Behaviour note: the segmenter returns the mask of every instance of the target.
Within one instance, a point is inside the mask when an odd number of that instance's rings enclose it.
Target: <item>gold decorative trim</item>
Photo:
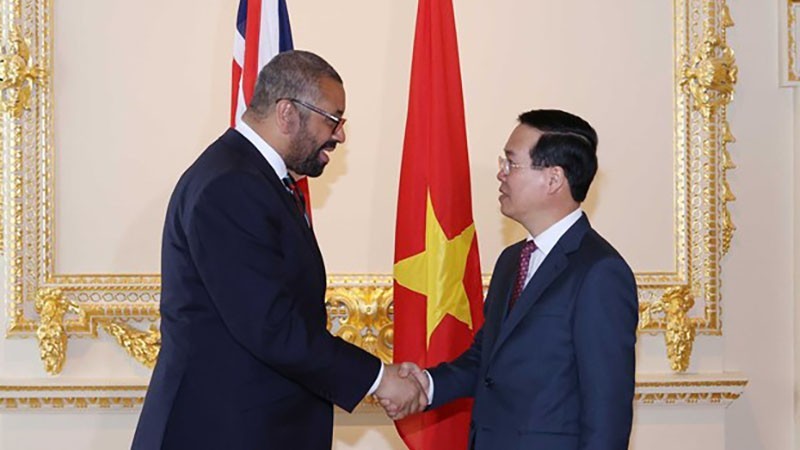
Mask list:
[[[138,330],[123,323],[106,319],[99,319],[100,327],[115,339],[120,346],[122,346],[129,355],[147,367],[152,369],[155,365],[160,347],[161,339],[161,335],[159,330],[155,325],[151,325],[147,332]]]
[[[0,49],[0,112],[10,114],[15,119],[20,117],[23,111],[29,107],[31,94],[34,84],[47,81],[48,76],[47,71],[39,67],[33,67],[29,46],[21,36],[19,30],[15,28],[10,33]]]
[[[136,385],[118,385],[100,386],[96,385],[84,386],[77,385],[61,386],[37,385],[0,385],[0,410],[57,409],[132,409],[142,405],[147,387],[146,383]]]
[[[328,329],[334,334],[346,340],[355,344],[379,357],[385,362],[391,362],[393,347],[393,300],[392,285],[373,284],[359,287],[345,285],[329,288],[327,293],[326,304],[328,315]]]
[[[749,381],[738,373],[718,373],[714,374],[674,374],[670,375],[660,374],[637,375],[636,388],[634,399],[637,404],[648,405],[715,405],[726,407],[741,396]]]
[[[693,392],[691,393],[650,393],[642,394],[637,392],[634,396],[634,402],[642,404],[675,404],[679,403],[694,404],[699,404],[703,403],[710,404],[728,404],[739,398],[740,393],[713,393]]]
[[[60,409],[71,408],[86,409],[91,407],[95,407],[103,409],[120,408],[130,409],[142,405],[144,400],[144,396],[136,397],[105,397],[90,396],[86,397],[45,397],[41,398],[33,397],[7,398],[0,398],[0,409],[42,409],[47,408]]]
[[[53,131],[53,94],[49,78],[52,65],[51,16],[53,0],[0,0],[3,5],[0,35],[4,47],[13,41],[11,30],[18,30],[18,40],[29,44],[26,62],[29,83],[36,75],[41,82],[31,84],[30,107],[17,118],[3,114],[0,141],[2,156],[2,199],[6,269],[7,336],[36,337],[41,331],[40,348],[50,371],[57,374],[66,354],[66,339],[73,336],[96,337],[98,326],[112,334],[132,354],[137,355],[144,364],[152,360],[158,339],[155,329],[139,330],[158,322],[159,276],[150,274],[60,274],[55,272],[55,193]],[[725,114],[735,89],[736,67],[733,53],[726,43],[726,29],[733,25],[725,0],[675,0],[674,5],[674,184],[675,258],[674,269],[636,273],[643,310],[662,299],[670,288],[687,286],[702,312],[689,318],[696,333],[721,335],[720,260],[730,247],[734,226],[726,204],[733,200],[725,174],[734,167],[726,146],[733,141]],[[391,277],[387,275],[335,275],[329,278],[328,304],[332,329],[387,360],[391,353]],[[63,302],[36,310],[37,293],[50,289],[59,290]],[[667,331],[669,318],[665,315],[642,323],[641,332],[658,333]]]
[[[141,363],[150,368],[154,367],[160,347],[161,339],[160,331],[153,324],[147,332],[139,330],[117,320],[97,316],[91,313],[87,313],[75,302],[65,300],[63,292],[58,289],[47,288],[39,291],[35,306],[40,318],[36,333],[40,349],[40,356],[44,364],[46,372],[52,375],[60,374],[66,357],[67,341],[67,335],[64,317],[67,312],[72,313],[79,317],[78,321],[87,324],[94,323],[114,338],[119,345],[123,347],[128,354]],[[96,328],[91,325],[86,326],[92,330],[92,335],[96,337]]]
[[[0,392],[71,392],[75,391],[88,392],[107,392],[111,391],[115,392],[120,391],[139,392],[147,390],[147,384],[133,385],[78,385],[29,385],[22,384],[18,385],[0,385]]]
[[[704,387],[708,388],[713,387],[734,387],[743,388],[748,384],[748,380],[740,380],[712,381],[678,381],[656,382],[648,382],[636,381],[636,388],[673,388],[696,387]]]
[[[684,372],[688,369],[695,335],[695,325],[688,316],[689,311],[695,303],[690,290],[687,286],[678,286],[667,289],[660,300],[649,304],[640,306],[640,314],[643,327],[647,327],[654,319],[653,314],[663,313],[666,319],[666,329],[664,335],[667,353],[673,371]]]
[[[54,375],[61,372],[66,357],[67,335],[63,323],[65,314],[69,311],[79,314],[83,312],[73,303],[63,301],[61,292],[56,289],[43,289],[38,293],[35,305],[36,310],[39,314],[40,320],[36,332],[40,350],[40,356],[48,373]]]
[[[715,111],[728,105],[731,101],[738,74],[738,68],[735,63],[733,52],[713,29],[708,29],[705,38],[695,56],[691,65],[684,70],[683,79],[680,84],[691,93],[695,103],[695,108],[701,111],[706,120],[710,120]]]
[[[142,405],[147,387],[145,379],[140,383],[121,385],[88,385],[72,384],[60,386],[0,383],[0,411],[34,409],[128,409],[137,408]],[[748,381],[739,374],[721,373],[722,374],[685,375],[651,374],[636,382],[635,403],[643,405],[708,405],[725,407],[742,395]],[[355,412],[375,412],[381,409],[373,402],[363,402]]]
[[[786,0],[786,31],[785,31],[787,43],[786,48],[786,80],[790,82],[796,82],[800,81],[800,75],[797,66],[797,39],[796,35],[797,17],[797,13],[796,9],[800,4],[800,0]]]

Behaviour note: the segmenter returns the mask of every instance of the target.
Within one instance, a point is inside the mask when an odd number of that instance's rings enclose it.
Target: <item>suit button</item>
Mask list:
[[[487,388],[491,388],[494,384],[494,380],[490,377],[486,377],[485,380],[485,385]]]

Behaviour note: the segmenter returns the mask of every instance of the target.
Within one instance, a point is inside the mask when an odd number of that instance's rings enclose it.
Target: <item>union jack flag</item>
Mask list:
[[[258,74],[262,67],[277,53],[293,49],[293,44],[288,13],[285,0],[240,0],[238,10],[234,40],[232,75],[231,123],[233,127],[241,117],[251,99]]]
[[[294,49],[288,12],[285,0],[240,0],[238,9],[234,39],[232,73],[231,107],[230,124],[234,127],[240,119],[251,99],[258,74],[265,64],[278,53]],[[306,213],[310,224],[311,218],[311,203],[307,179],[303,178],[296,183],[306,199]]]

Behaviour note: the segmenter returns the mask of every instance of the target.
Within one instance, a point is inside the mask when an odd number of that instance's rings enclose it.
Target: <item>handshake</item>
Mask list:
[[[428,400],[429,380],[428,375],[424,372],[414,363],[407,362],[399,364],[385,365],[382,379],[374,395],[384,409],[388,417],[394,420],[399,420],[411,414],[415,414],[424,410],[429,404]]]

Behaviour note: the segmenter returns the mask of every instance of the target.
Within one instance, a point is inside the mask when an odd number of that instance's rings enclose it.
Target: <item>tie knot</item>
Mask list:
[[[307,225],[311,226],[306,209],[305,199],[301,189],[299,189],[295,181],[291,175],[287,173],[287,177],[282,178],[282,181],[285,186],[287,190],[289,195],[293,198],[295,205],[300,213],[304,218]]]
[[[288,174],[287,173],[286,177],[282,178],[282,180],[284,184],[290,191],[294,192],[296,184],[296,183],[292,176]]]
[[[510,311],[521,294],[527,282],[527,276],[532,253],[537,248],[535,243],[533,240],[529,240],[523,245],[519,259],[518,266],[517,275],[511,297],[509,300],[508,311]]]
[[[536,250],[537,246],[533,240],[528,240],[523,246],[522,251],[522,255],[525,256],[532,254],[532,252]]]

